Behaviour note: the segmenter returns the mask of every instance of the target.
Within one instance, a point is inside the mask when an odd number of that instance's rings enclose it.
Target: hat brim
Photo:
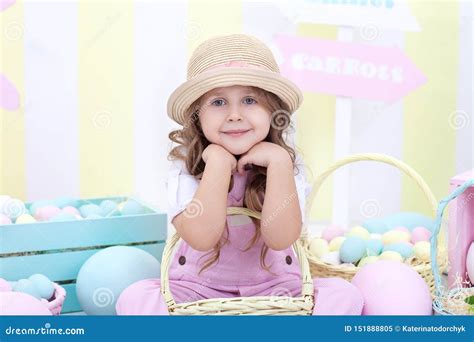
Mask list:
[[[180,85],[169,97],[167,107],[168,116],[179,124],[184,125],[185,121],[185,112],[194,101],[207,92],[215,88],[237,85],[257,87],[273,93],[288,105],[290,114],[297,110],[303,100],[303,95],[299,88],[292,82],[278,73],[256,69],[249,69],[237,67],[230,67],[221,69],[207,71]]]

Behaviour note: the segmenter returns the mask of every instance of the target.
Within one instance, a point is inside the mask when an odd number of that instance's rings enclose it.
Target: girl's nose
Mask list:
[[[234,109],[232,109],[232,110],[228,116],[227,119],[227,121],[240,121],[242,120],[242,116],[240,114],[238,110]]]

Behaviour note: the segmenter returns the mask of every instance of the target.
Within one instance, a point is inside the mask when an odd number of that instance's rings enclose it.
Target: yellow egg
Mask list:
[[[370,263],[371,263],[375,262],[379,260],[379,257],[377,256],[369,256],[361,259],[358,264],[359,267],[362,267]]]
[[[330,241],[329,245],[329,249],[331,252],[340,250],[340,248],[342,244],[346,238],[341,236],[337,237],[336,237]]]
[[[420,241],[415,244],[413,248],[416,259],[417,258],[423,261],[430,261],[431,244],[429,242],[425,241]]]
[[[325,254],[329,252],[329,247],[328,243],[325,239],[319,238],[313,238],[311,242],[309,248],[311,253],[315,256],[319,258],[320,258]]]
[[[382,235],[382,240],[385,246],[386,245],[401,242],[410,242],[411,235],[408,232],[392,230],[387,232]]]
[[[381,254],[380,253],[379,259],[382,260],[393,260],[403,262],[403,258],[398,252],[392,251],[386,251]]]
[[[370,239],[370,234],[368,230],[361,226],[355,226],[345,235],[348,236],[354,236],[359,237],[363,239]]]
[[[15,223],[17,224],[21,224],[32,223],[36,222],[36,219],[32,216],[29,214],[22,214],[16,219]]]

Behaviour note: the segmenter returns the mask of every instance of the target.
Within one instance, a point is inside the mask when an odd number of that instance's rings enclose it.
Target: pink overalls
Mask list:
[[[240,215],[230,215],[226,218],[229,229],[229,242],[222,246],[218,261],[198,275],[203,265],[213,254],[192,249],[184,240],[180,240],[171,261],[169,273],[170,288],[176,303],[191,302],[203,299],[216,298],[257,296],[300,296],[302,284],[300,265],[291,246],[283,251],[268,250],[264,262],[274,274],[262,268],[260,264],[260,253],[263,242],[261,237],[252,248],[244,252],[255,232],[255,226],[248,216]],[[313,278],[316,302],[312,315],[360,315],[363,307],[363,299],[359,290],[350,283],[340,278]],[[146,279],[132,284],[122,292],[116,304],[117,315],[169,315],[168,310],[160,291],[160,279]],[[234,173],[234,184],[227,201],[227,206],[242,206],[248,171],[242,175]]]

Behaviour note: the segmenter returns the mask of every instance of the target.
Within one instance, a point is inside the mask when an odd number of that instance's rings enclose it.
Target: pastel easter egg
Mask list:
[[[50,279],[42,274],[33,274],[35,275],[31,275],[28,279],[33,283],[37,290],[40,296],[45,299],[48,300],[53,296],[54,292],[54,286]]]
[[[425,241],[420,241],[416,243],[415,243],[413,248],[415,256],[418,259],[425,262],[430,261],[431,251],[431,245],[429,242]]]
[[[403,258],[398,252],[392,251],[384,251],[379,257],[380,260],[391,260],[403,262]]]
[[[80,212],[83,217],[87,217],[90,215],[94,214],[99,215],[101,216],[102,212],[102,210],[99,205],[93,204],[84,204],[86,205],[82,205],[79,209]]]
[[[343,236],[345,232],[343,228],[339,226],[335,225],[329,225],[323,230],[322,234],[322,238],[328,241],[329,242],[333,240],[334,238],[338,237]]]
[[[10,283],[6,280],[2,278],[0,278],[0,292],[7,292],[12,291],[12,287]]]
[[[321,261],[322,261],[328,264],[335,265],[340,265],[341,263],[339,252],[340,251],[335,251],[333,252],[329,252],[321,256]]]
[[[0,225],[5,225],[10,224],[12,223],[11,219],[7,216],[3,214],[0,213]]]
[[[411,242],[414,244],[421,241],[430,241],[431,235],[431,231],[424,227],[420,226],[413,228],[411,239]]]
[[[383,243],[381,240],[377,239],[371,239],[367,241],[367,255],[370,256],[379,256],[383,249]]]
[[[30,208],[29,206],[29,211],[31,215],[35,217],[36,216],[36,212],[39,208],[48,206],[49,205],[54,205],[54,203],[52,201],[48,200],[44,200],[42,201],[37,201],[31,204]]]
[[[47,205],[36,210],[36,214],[33,216],[39,221],[46,221],[60,213],[61,211],[62,210],[57,207],[52,205]]]
[[[76,216],[74,214],[66,212],[62,212],[62,211],[56,215],[52,217],[51,217],[49,221],[53,222],[57,222],[70,221],[76,220]]]
[[[329,247],[328,243],[325,239],[319,238],[313,238],[310,243],[309,248],[311,253],[315,256],[319,258],[323,255],[329,252]]]
[[[370,238],[370,234],[368,230],[361,226],[356,226],[352,228],[349,231],[346,235],[348,237],[352,236],[359,237],[363,239],[368,239]]]
[[[362,258],[359,262],[357,266],[360,267],[362,267],[368,264],[375,262],[379,260],[379,257],[377,256],[368,256],[363,258]]]
[[[386,245],[399,242],[410,242],[411,237],[409,233],[403,232],[405,231],[390,230],[382,235],[382,240],[384,244],[385,245]]]
[[[70,206],[65,206],[67,207],[62,208],[62,212],[65,213],[67,213],[75,215],[80,215],[80,213],[78,209],[74,207]]]
[[[122,215],[137,215],[145,213],[145,209],[141,204],[134,200],[127,200],[123,207],[121,211]]]
[[[41,299],[41,296],[31,280],[27,279],[22,279],[18,280],[13,288],[13,291],[18,292],[20,292],[28,294],[38,299]]]
[[[412,256],[414,254],[413,247],[410,243],[404,242],[397,242],[399,243],[395,243],[384,246],[383,251],[394,251],[398,253],[404,258],[408,258]]]
[[[105,200],[100,203],[100,206],[102,210],[102,215],[108,217],[106,216],[111,216],[120,213],[118,209],[118,206],[116,202],[112,200]]]
[[[27,213],[24,214],[20,216],[16,219],[15,224],[22,224],[33,223],[37,222],[35,218],[29,214]]]
[[[347,263],[354,263],[358,261],[365,256],[367,243],[365,239],[355,236],[348,236],[341,246],[340,251],[340,257],[342,262]]]
[[[393,230],[398,231],[400,231],[410,234],[410,230],[406,227],[402,226],[398,226],[394,228],[393,229]]]
[[[331,252],[340,250],[340,248],[343,242],[345,241],[346,237],[342,236],[340,236],[331,240],[329,244],[329,249]]]

